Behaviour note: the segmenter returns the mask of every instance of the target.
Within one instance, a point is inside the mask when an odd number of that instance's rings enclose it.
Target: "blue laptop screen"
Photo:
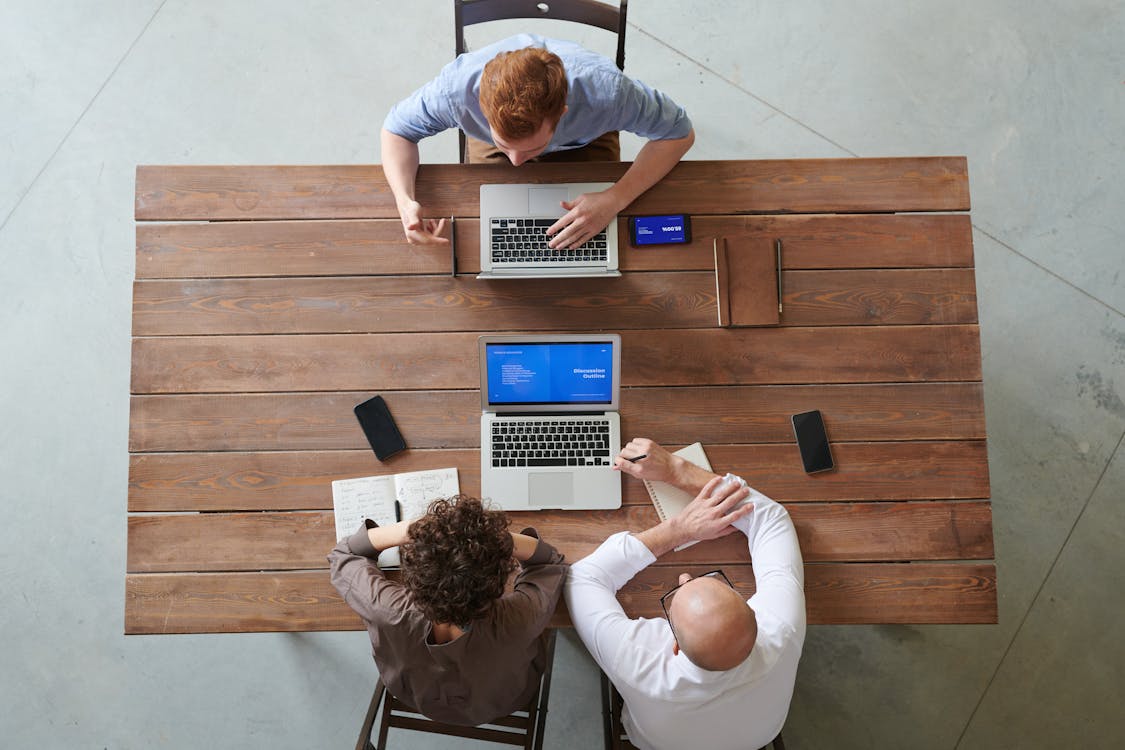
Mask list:
[[[588,342],[568,343],[538,342],[534,343],[486,343],[486,354],[488,398],[490,403],[502,405],[567,404],[608,404],[612,403],[613,348],[610,342]]]

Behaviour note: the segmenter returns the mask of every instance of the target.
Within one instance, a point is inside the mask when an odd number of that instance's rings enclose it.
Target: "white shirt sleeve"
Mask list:
[[[747,536],[757,591],[752,599],[754,609],[768,609],[771,613],[797,630],[803,639],[806,624],[803,561],[795,528],[785,508],[768,497],[748,486],[741,478],[728,474],[727,477],[739,482],[750,490],[748,501],[754,505],[754,512],[733,524]]]
[[[621,647],[628,642],[630,633],[636,628],[636,622],[627,617],[616,597],[616,592],[638,573],[657,559],[645,545],[629,532],[620,532],[611,536],[591,554],[571,565],[564,590],[564,594],[572,622],[581,639],[602,669],[611,673]]]

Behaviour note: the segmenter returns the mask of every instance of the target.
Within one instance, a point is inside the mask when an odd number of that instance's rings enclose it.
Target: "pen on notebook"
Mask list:
[[[402,522],[402,514],[401,505],[397,498],[394,502],[395,514],[396,522]]]
[[[777,280],[778,308],[779,314],[783,312],[782,295],[782,241],[779,237],[775,242],[777,266]]]
[[[647,454],[643,454],[633,457],[628,457],[625,459],[631,462],[635,463],[647,457]]]

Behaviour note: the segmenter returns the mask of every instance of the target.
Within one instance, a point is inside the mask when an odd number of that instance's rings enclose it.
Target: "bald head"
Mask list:
[[[724,671],[740,665],[751,652],[756,639],[757,629],[754,613],[743,598],[722,580],[712,577],[701,577],[687,581],[673,596],[668,612],[680,650],[697,666],[710,671]]]

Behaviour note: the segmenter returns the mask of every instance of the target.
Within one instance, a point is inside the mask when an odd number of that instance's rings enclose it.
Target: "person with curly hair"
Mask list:
[[[665,94],[623,74],[612,61],[572,42],[522,33],[475,51],[464,53],[442,69],[437,77],[391,108],[381,130],[381,150],[384,173],[396,201],[406,237],[411,244],[445,244],[443,219],[424,218],[425,211],[415,196],[415,183],[420,157],[418,141],[454,127],[466,133],[469,163],[510,163],[515,166],[531,161],[620,161],[619,131],[625,130],[648,140],[624,175],[607,190],[585,193],[562,207],[568,212],[549,228],[550,248],[575,248],[606,227],[617,214],[667,174],[693,145],[695,133],[685,110]]]
[[[546,665],[545,641],[541,636],[559,600],[567,569],[561,554],[529,528],[518,534],[509,532],[509,517],[501,510],[487,510],[479,499],[461,495],[432,502],[425,517],[381,527],[369,519],[354,534],[339,541],[328,557],[333,585],[366,624],[379,673],[388,690],[399,699],[435,721],[470,726],[485,723],[525,707],[534,694]],[[400,547],[401,583],[388,579],[376,563],[381,550]],[[512,591],[504,593],[512,573],[516,573]]]

